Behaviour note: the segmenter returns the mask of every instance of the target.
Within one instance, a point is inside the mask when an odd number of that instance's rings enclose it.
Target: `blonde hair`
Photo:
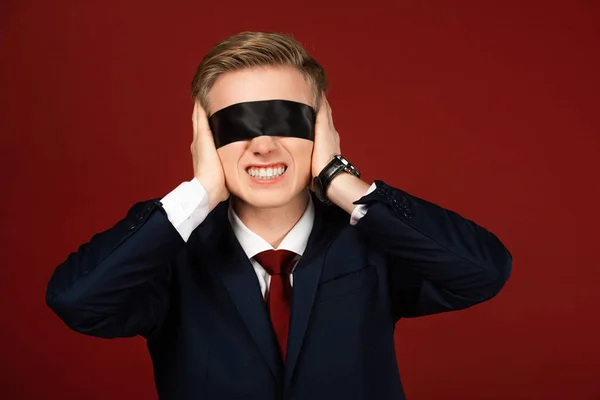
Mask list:
[[[321,99],[321,93],[328,90],[328,82],[324,68],[313,58],[309,55],[302,45],[292,37],[281,33],[259,32],[240,32],[218,43],[207,53],[198,67],[192,81],[191,88],[192,98],[196,99],[209,114],[208,94],[218,77],[224,73],[247,68],[269,66],[293,66],[299,70],[313,90],[314,96],[314,107],[317,108]]]

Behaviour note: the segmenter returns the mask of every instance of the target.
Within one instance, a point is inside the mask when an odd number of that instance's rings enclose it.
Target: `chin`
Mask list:
[[[277,208],[282,207],[290,203],[290,199],[282,199],[268,198],[268,199],[257,196],[250,196],[250,198],[244,200],[247,204],[253,207],[258,208]]]
[[[236,195],[243,203],[256,208],[278,208],[283,207],[293,202],[303,191],[291,188],[292,187],[282,187],[275,190],[270,189],[268,190],[258,190],[255,188],[248,188],[237,195]]]
[[[251,189],[247,191],[241,196],[244,202],[254,207],[261,208],[276,208],[284,206],[290,203],[294,197],[290,188],[282,188],[279,190],[270,190],[264,191]]]

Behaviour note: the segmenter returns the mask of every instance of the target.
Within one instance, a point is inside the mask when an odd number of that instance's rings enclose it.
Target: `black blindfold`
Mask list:
[[[314,141],[315,110],[311,106],[301,103],[284,100],[266,100],[240,103],[229,106],[218,111],[209,118],[209,125],[214,137],[216,148],[221,147],[233,142],[249,140],[262,135],[272,136],[293,137]]]

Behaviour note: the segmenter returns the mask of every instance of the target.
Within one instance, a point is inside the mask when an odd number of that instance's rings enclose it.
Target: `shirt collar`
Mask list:
[[[305,211],[300,219],[288,233],[284,238],[277,249],[280,250],[289,250],[301,256],[305,251],[311,231],[313,226],[315,214],[313,201],[311,196],[309,196],[309,201]],[[242,222],[233,209],[230,202],[228,214],[229,220],[235,235],[244,251],[250,260],[260,252],[274,249],[271,245],[258,235],[252,231]]]

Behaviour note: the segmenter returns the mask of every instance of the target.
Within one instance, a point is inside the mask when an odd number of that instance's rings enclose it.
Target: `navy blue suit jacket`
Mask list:
[[[377,189],[356,203],[368,204],[368,213],[354,226],[349,225],[349,215],[336,207],[327,207],[316,201],[315,224],[305,252],[295,270],[287,362],[283,364],[256,276],[227,219],[227,201],[216,207],[185,243],[171,224],[158,200],[137,203],[117,225],[95,236],[56,269],[47,287],[47,303],[70,328],[82,333],[107,338],[145,336],[153,364],[157,390],[161,400],[214,399],[293,399],[297,400],[340,399],[404,399],[397,366],[393,335],[395,324],[401,317],[414,317],[466,308],[494,297],[505,284],[511,269],[511,255],[494,234],[453,212],[377,181]]]

